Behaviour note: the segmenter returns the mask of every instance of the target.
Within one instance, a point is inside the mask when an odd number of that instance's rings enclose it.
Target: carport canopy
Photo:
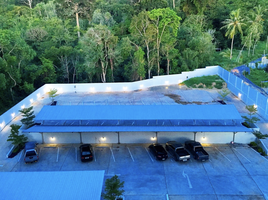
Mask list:
[[[158,132],[163,131],[172,132],[176,131],[187,132],[247,132],[251,130],[241,125],[243,120],[234,105],[87,105],[78,105],[74,106],[44,106],[35,119],[36,125],[22,132],[117,132],[128,131],[142,132],[151,131]]]

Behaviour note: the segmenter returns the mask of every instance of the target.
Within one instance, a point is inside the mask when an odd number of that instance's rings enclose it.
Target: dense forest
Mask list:
[[[242,63],[246,60],[240,52],[245,52],[249,58],[260,57],[255,51],[261,40],[265,43],[268,39],[267,0],[129,0],[0,0],[0,114],[42,85],[48,83],[80,83],[103,82],[133,81],[145,79],[158,75],[178,73],[216,64],[234,66]]]

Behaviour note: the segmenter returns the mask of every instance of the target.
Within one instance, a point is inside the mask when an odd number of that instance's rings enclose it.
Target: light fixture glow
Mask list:
[[[63,93],[63,88],[58,88],[57,93],[59,94]]]
[[[3,128],[5,124],[4,120],[0,125],[1,128]]]
[[[165,87],[165,89],[168,89],[168,87]]]
[[[254,106],[254,108],[257,108],[258,107],[255,103]]]
[[[206,140],[206,137],[204,136],[203,135],[202,140]]]
[[[156,137],[151,137],[151,140],[154,141],[156,140]]]
[[[24,109],[25,107],[25,105],[23,105],[22,104],[21,109]]]
[[[50,137],[50,140],[54,141],[55,139],[55,137]]]
[[[240,93],[238,93],[238,98],[241,99],[242,94]]]
[[[37,95],[37,96],[39,99],[41,95],[40,94],[39,92]]]
[[[169,83],[169,81],[165,81],[165,84],[168,85]]]
[[[90,91],[93,92],[95,92],[95,88],[94,87],[90,87]]]
[[[35,101],[32,99],[30,99],[30,102],[33,103]]]
[[[123,90],[126,91],[127,91],[127,87],[123,87]]]
[[[106,87],[106,88],[109,92],[111,89],[111,87]]]
[[[101,137],[101,140],[105,141],[106,139],[106,137]]]
[[[10,115],[14,118],[15,117],[15,113],[13,113]]]
[[[142,84],[141,83],[140,88],[143,88],[145,86]]]

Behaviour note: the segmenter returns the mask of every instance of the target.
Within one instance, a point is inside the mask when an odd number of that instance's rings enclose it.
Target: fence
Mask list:
[[[212,66],[188,72],[183,72],[180,74],[173,75],[155,76],[151,79],[144,80],[135,82],[108,83],[89,83],[85,84],[81,83],[69,84],[47,84],[43,86],[14,106],[6,112],[0,116],[0,131],[11,121],[17,116],[19,115],[19,110],[25,107],[30,107],[35,101],[41,101],[43,96],[51,89],[56,88],[59,94],[65,92],[73,93],[80,92],[88,93],[101,92],[122,92],[133,91],[147,88],[157,86],[161,86],[175,84],[179,84],[187,79],[200,76],[213,75],[218,74],[219,66]]]
[[[268,119],[268,97],[263,94],[256,89],[249,86],[248,83],[244,82],[242,79],[235,75],[220,67],[219,66],[219,70],[218,74],[221,78],[225,80],[227,84],[229,90],[246,104],[249,105],[256,105],[258,109],[258,113],[265,118]]]

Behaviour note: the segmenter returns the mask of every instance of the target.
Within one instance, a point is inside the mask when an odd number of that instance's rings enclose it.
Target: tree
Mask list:
[[[55,87],[54,89],[50,89],[49,93],[48,91],[49,97],[51,100],[53,104],[54,101],[56,96],[58,96],[57,91],[58,91]]]
[[[259,121],[260,120],[259,118],[254,116],[257,112],[257,107],[254,105],[247,105],[246,108],[249,112],[249,117],[245,116],[242,116],[242,118],[244,118],[246,123],[247,123],[248,126],[250,126],[250,124],[253,124]]]
[[[69,15],[73,15],[74,13],[76,20],[77,30],[78,38],[80,38],[80,30],[79,19],[79,15],[88,15],[91,10],[92,1],[84,0],[56,0],[57,4],[58,2],[60,6],[60,8],[67,16]]]
[[[263,8],[259,5],[258,7],[254,7],[254,11],[249,12],[248,23],[249,25],[247,29],[246,30],[247,35],[244,40],[245,40],[245,42],[244,46],[247,46],[248,48],[248,55],[249,57],[251,47],[253,46],[253,54],[254,56],[254,52],[257,42],[259,41],[260,37],[263,32],[263,16],[265,11],[267,11],[267,9]]]
[[[218,92],[220,96],[220,99],[224,101],[226,100],[226,98],[230,93],[231,92],[227,89],[222,89],[222,90]]]
[[[246,25],[243,23],[244,19],[240,16],[240,9],[238,9],[233,11],[230,14],[230,19],[225,19],[227,20],[223,21],[223,24],[226,24],[221,28],[226,28],[227,30],[225,36],[228,36],[228,38],[232,39],[231,44],[231,50],[230,59],[232,59],[232,54],[234,38],[234,37],[238,30],[242,36],[243,35],[242,26]]]
[[[118,37],[114,35],[110,29],[106,26],[100,25],[96,25],[95,27],[91,28],[88,29],[84,36],[81,40],[81,44],[83,51],[85,54],[85,65],[97,68],[99,68],[100,66],[101,72],[101,80],[104,84],[106,82],[106,78],[107,70],[110,63],[111,69],[113,72],[113,58],[115,58],[115,52],[118,40]]]
[[[145,45],[146,50],[147,66],[148,74],[148,78],[150,78],[151,74],[151,70],[152,70],[155,59],[154,55],[155,45],[155,40],[154,35],[156,31],[154,26],[151,23],[149,19],[148,12],[144,11],[143,11],[138,14],[138,15],[133,17],[131,21],[130,27],[129,27],[132,37],[136,40],[142,45],[139,46],[143,46]]]
[[[157,72],[159,76],[160,68],[160,46],[163,38],[166,34],[169,35],[176,37],[180,23],[181,18],[172,10],[169,8],[166,8],[162,9],[155,9],[149,12],[148,15],[153,24],[156,31],[154,35],[156,43],[157,57],[157,67],[158,65]]]
[[[10,124],[11,129],[11,133],[8,137],[7,141],[11,141],[14,146],[16,146],[16,149],[13,151],[15,152],[19,151],[24,145],[27,141],[28,139],[24,134],[20,135],[19,134],[19,130],[21,126],[16,124],[12,124],[11,126]]]
[[[105,193],[102,194],[103,198],[107,200],[115,200],[116,198],[121,196],[124,192],[124,190],[122,189],[124,186],[124,181],[121,182],[117,175],[116,175],[112,177],[111,178],[106,180],[105,183]]]
[[[26,127],[27,128],[28,128],[34,124],[34,119],[35,117],[33,109],[33,106],[32,106],[28,108],[24,108],[18,111],[21,113],[22,113],[23,120],[22,118],[21,121]]]
[[[164,55],[167,61],[167,63],[166,74],[169,75],[170,69],[170,61],[178,55],[179,53],[177,49],[175,49],[175,42],[176,42],[175,38],[169,37],[167,38],[166,38],[164,43],[161,47],[161,51],[163,55]]]

